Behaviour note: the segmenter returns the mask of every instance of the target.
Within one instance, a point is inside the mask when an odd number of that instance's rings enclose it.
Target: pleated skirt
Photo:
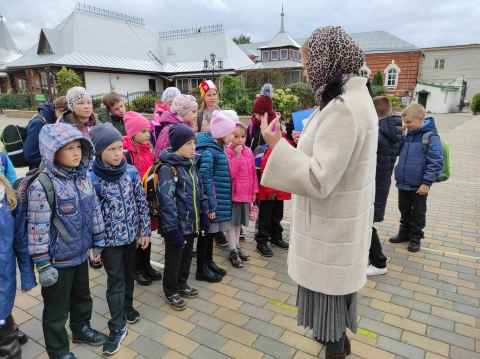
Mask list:
[[[297,323],[305,328],[309,328],[313,330],[313,337],[317,340],[323,343],[330,341],[332,342],[339,341],[345,333],[345,327],[349,328],[354,333],[356,333],[357,327],[357,293],[340,296],[327,295],[319,292],[314,292],[299,285],[297,299],[298,312]]]

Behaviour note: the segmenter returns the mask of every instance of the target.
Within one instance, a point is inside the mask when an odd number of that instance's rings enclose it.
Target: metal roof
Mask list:
[[[0,49],[3,49],[7,51],[11,51],[16,53],[19,54],[21,53],[19,49],[17,47],[10,34],[9,33],[7,28],[3,20],[3,16],[0,15]]]
[[[296,68],[301,69],[303,66],[301,62],[292,60],[281,60],[277,61],[270,61],[258,62],[252,65],[239,69],[240,70],[253,70],[262,69],[283,68]]]
[[[268,48],[294,47],[298,48],[300,47],[297,42],[290,37],[286,32],[285,32],[280,31],[275,37],[272,41],[270,41],[267,45],[260,47],[261,49]]]
[[[1,69],[3,65],[11,62],[21,57],[22,56],[20,53],[16,53],[12,51],[7,51],[3,49],[0,49],[0,67]]]

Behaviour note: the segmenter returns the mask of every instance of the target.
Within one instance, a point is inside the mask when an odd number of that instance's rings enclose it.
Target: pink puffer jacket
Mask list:
[[[235,157],[235,151],[233,146],[229,146],[225,152],[226,152],[229,163],[232,181],[232,202],[244,202],[251,203],[253,194],[258,194],[259,190],[253,152],[243,144],[240,158]]]

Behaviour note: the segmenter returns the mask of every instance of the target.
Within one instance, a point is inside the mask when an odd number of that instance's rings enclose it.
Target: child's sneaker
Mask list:
[[[166,297],[168,303],[172,308],[173,310],[177,311],[181,311],[185,309],[186,308],[186,304],[184,300],[181,298],[179,294],[176,294],[169,297]]]
[[[257,251],[261,253],[263,256],[267,257],[271,257],[273,256],[273,252],[272,251],[268,246],[266,243],[258,243],[256,247]]]
[[[128,323],[131,324],[133,324],[137,322],[141,319],[141,317],[138,311],[135,310],[133,306],[130,307],[124,310],[125,315]]]
[[[378,268],[370,264],[367,268],[367,276],[383,275],[387,273],[387,268]]]
[[[421,246],[421,240],[420,238],[416,238],[412,237],[410,240],[410,241],[407,248],[409,252],[417,252],[420,250]]]
[[[242,261],[244,261],[244,262],[249,260],[250,258],[250,256],[242,251],[240,247],[237,247],[238,256],[239,256]]]
[[[111,331],[110,334],[109,338],[103,347],[103,353],[111,355],[116,353],[120,348],[120,345],[124,338],[126,337],[127,333],[127,326],[122,329],[117,331]]]
[[[271,239],[271,244],[276,246],[282,249],[288,249],[290,245],[281,238],[279,239]]]
[[[188,284],[187,284],[185,288],[180,290],[179,293],[180,296],[185,298],[194,299],[192,298],[197,298],[198,296],[199,291],[197,289],[189,287]]]
[[[244,266],[243,262],[239,257],[237,250],[231,250],[230,252],[229,259],[234,268],[240,268]]]

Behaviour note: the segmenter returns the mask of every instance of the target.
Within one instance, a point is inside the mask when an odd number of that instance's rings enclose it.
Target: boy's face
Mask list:
[[[216,106],[217,102],[217,92],[215,89],[211,89],[207,91],[204,97],[204,100],[207,106],[207,107],[212,108]]]
[[[68,143],[56,151],[55,157],[54,157],[57,163],[68,170],[71,170],[79,165],[82,158],[82,154],[81,141],[79,140],[75,140]]]
[[[57,119],[61,116],[61,114],[67,110],[68,108],[67,109],[59,108],[60,109],[55,109],[55,115]]]
[[[124,101],[119,101],[117,102],[109,108],[109,111],[112,115],[123,118],[126,112],[125,106],[123,102]]]
[[[421,115],[423,116],[418,117],[406,116],[404,116],[402,120],[409,131],[417,130],[417,129],[421,128],[424,124],[425,116]]]
[[[242,127],[238,126],[237,125],[235,131],[233,134],[232,146],[235,147],[244,145],[246,140],[246,129]]]
[[[197,115],[198,107],[195,107],[192,109],[183,116],[182,115],[182,119],[184,122],[191,123],[195,122],[197,119]]]
[[[86,122],[88,121],[90,116],[92,115],[93,109],[92,103],[91,100],[83,100],[76,102],[73,108],[73,111],[78,117]]]
[[[108,146],[101,154],[101,159],[104,165],[115,167],[120,165],[123,157],[123,142],[121,141],[115,141],[115,142]]]
[[[187,142],[175,152],[178,155],[189,159],[193,158],[195,154],[196,144],[196,139],[192,139]]]
[[[142,144],[146,144],[149,142],[150,136],[150,129],[151,128],[147,127],[138,132],[133,138],[134,141],[139,143]]]

